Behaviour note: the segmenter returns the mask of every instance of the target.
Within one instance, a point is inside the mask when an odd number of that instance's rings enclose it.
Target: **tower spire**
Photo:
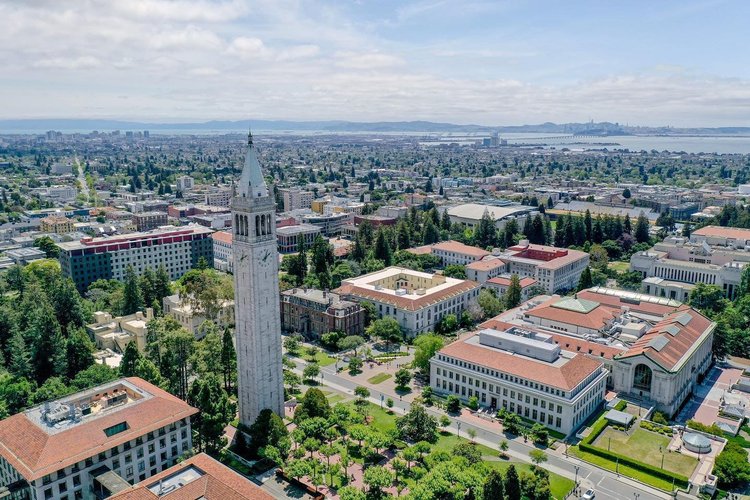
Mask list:
[[[253,140],[252,135],[251,128],[249,128],[248,139],[248,143],[247,141],[248,146],[252,146],[253,144]]]
[[[268,196],[268,191],[258,159],[251,131],[249,131],[248,136],[246,156],[237,191],[237,196],[255,198]]]

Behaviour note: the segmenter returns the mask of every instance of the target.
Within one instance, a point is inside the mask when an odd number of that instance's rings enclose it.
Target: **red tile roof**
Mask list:
[[[217,231],[211,234],[211,239],[227,244],[231,244],[233,240],[233,236],[231,232],[223,231]]]
[[[373,300],[387,304],[393,305],[403,310],[415,311],[480,287],[480,284],[469,280],[461,280],[460,282],[445,288],[438,292],[432,293],[428,293],[422,296],[413,294],[406,296],[400,296],[394,295],[381,291],[368,289],[349,282],[344,281],[341,286],[332,291],[339,294],[367,300]]]
[[[443,355],[496,370],[546,385],[566,390],[573,389],[590,375],[603,366],[601,362],[587,356],[576,354],[563,365],[559,366],[519,355],[511,354],[501,350],[474,344],[467,343],[467,340],[475,336],[476,334],[452,343],[438,351]]]
[[[69,429],[47,434],[45,430],[31,420],[27,414],[34,409],[19,413],[0,421],[0,455],[12,465],[27,481],[32,481],[90,457],[194,414],[198,411],[180,399],[137,377],[124,379],[153,396],[127,405],[119,409],[114,409],[101,416],[83,421]],[[126,421],[129,429],[109,437],[105,434],[104,429]]]
[[[472,262],[466,265],[466,269],[469,269],[479,271],[486,270],[490,270],[505,266],[505,262],[498,258],[485,258],[485,259],[477,261]]]
[[[710,237],[716,237],[740,239],[745,240],[750,239],[750,229],[735,228],[710,225],[697,229],[691,233],[695,235]]]
[[[666,370],[671,371],[678,369],[678,365],[685,354],[709,332],[716,326],[713,322],[694,309],[686,305],[666,316],[663,320],[656,324],[640,338],[632,344],[626,353],[622,354],[617,358],[628,358],[643,355],[650,359]]]
[[[479,258],[483,258],[491,253],[476,247],[470,246],[453,240],[442,242],[432,245],[432,249],[463,254]]]
[[[254,483],[204,453],[201,453],[184,461],[121,492],[110,497],[119,500],[151,500],[155,499],[176,500],[194,500],[198,499],[213,500],[273,500],[273,496],[267,493]],[[191,465],[199,469],[203,475],[166,494],[158,495],[150,491],[149,487]]]
[[[506,277],[496,277],[488,280],[487,283],[489,283],[501,286],[509,286],[511,282],[511,279]],[[529,277],[524,277],[519,280],[520,288],[525,288],[533,285],[537,283],[537,280]]]
[[[607,323],[615,318],[617,314],[614,309],[600,305],[587,313],[564,309],[553,306],[559,301],[563,299],[558,296],[553,297],[531,309],[525,312],[525,315],[578,326],[596,330],[603,328]],[[578,297],[582,298],[579,293]]]

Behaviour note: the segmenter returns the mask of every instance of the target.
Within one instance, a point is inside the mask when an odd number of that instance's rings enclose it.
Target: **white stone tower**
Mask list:
[[[284,402],[282,368],[282,344],[280,318],[277,241],[275,227],[275,200],[267,188],[257,157],[251,133],[249,133],[245,163],[239,182],[234,190],[232,202],[235,303],[235,328],[238,371],[238,394],[240,422],[250,426],[262,410],[267,408],[282,416]]]

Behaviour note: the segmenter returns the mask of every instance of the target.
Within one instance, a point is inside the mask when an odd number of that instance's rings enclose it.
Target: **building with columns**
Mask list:
[[[275,202],[265,183],[251,135],[249,134],[245,164],[232,200],[234,277],[235,293],[235,331],[238,362],[238,395],[240,422],[251,426],[260,412],[267,408],[283,416],[284,397],[282,375],[282,351],[278,272],[278,255],[275,222]]]

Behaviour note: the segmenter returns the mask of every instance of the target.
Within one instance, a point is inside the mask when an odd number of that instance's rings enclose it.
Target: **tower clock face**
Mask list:
[[[271,253],[267,248],[260,256],[260,261],[261,265],[266,266],[270,265],[271,259]]]

